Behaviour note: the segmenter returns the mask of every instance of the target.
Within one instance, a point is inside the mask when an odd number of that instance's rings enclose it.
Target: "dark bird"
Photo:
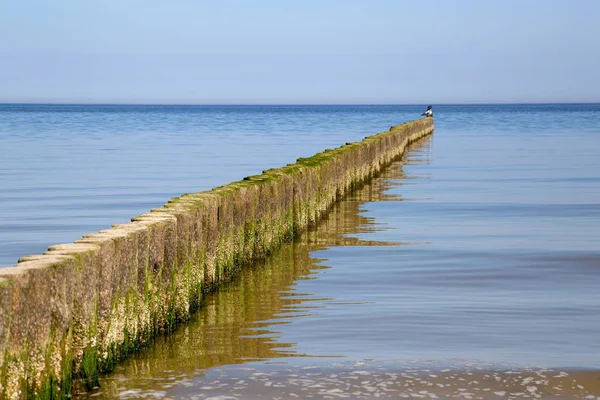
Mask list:
[[[433,114],[432,107],[433,106],[429,105],[424,113],[422,113],[423,116],[428,117],[433,117]]]

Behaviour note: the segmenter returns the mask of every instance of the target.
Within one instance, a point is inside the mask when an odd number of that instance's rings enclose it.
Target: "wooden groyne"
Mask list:
[[[82,379],[88,388],[98,385],[98,374],[112,369],[118,361],[159,334],[173,329],[177,323],[186,320],[199,305],[204,293],[235,274],[239,268],[265,256],[284,241],[319,221],[336,201],[369,179],[392,161],[402,155],[410,143],[433,132],[433,118],[426,118],[392,127],[389,131],[299,160],[295,163],[204,192],[188,194],[172,199],[163,207],[133,218],[131,222],[84,236],[73,243],[52,246],[42,255],[24,257],[12,268],[0,269],[0,399],[37,398],[62,398],[70,395],[72,379]]]

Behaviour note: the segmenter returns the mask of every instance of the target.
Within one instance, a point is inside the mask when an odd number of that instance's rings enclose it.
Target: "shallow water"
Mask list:
[[[340,398],[361,399],[383,398],[400,399],[546,399],[596,399],[600,389],[597,373],[580,371],[572,373],[547,369],[518,368],[505,365],[485,364],[457,361],[450,365],[440,365],[433,362],[408,362],[404,364],[368,361],[362,362],[336,362],[329,365],[296,363],[292,361],[284,364],[249,364],[215,368],[190,375],[173,371],[163,380],[139,380],[135,387],[127,388],[127,378],[117,378],[109,383],[121,399],[145,398],[220,399],[298,399],[307,398],[330,399]],[[94,394],[101,398],[105,395],[99,392]]]
[[[105,398],[202,398],[228,396],[247,398],[341,397],[476,398],[593,398],[600,395],[600,342],[596,339],[600,328],[600,205],[600,105],[548,105],[544,106],[437,106],[435,134],[412,149],[403,163],[393,164],[381,177],[339,204],[324,222],[293,244],[288,244],[211,297],[190,323],[124,362],[90,395]],[[251,107],[223,116],[223,124],[199,129],[214,147],[203,147],[208,159],[195,158],[193,125],[171,124],[155,116],[145,135],[163,146],[162,151],[147,144],[136,151],[129,139],[114,142],[113,164],[101,164],[90,143],[89,165],[100,167],[97,181],[86,178],[95,168],[83,168],[76,185],[61,189],[70,193],[63,198],[34,185],[42,165],[20,178],[2,165],[1,174],[15,184],[14,199],[30,206],[16,209],[2,242],[14,238],[29,244],[49,239],[43,234],[58,220],[72,223],[64,232],[79,236],[78,225],[103,211],[111,223],[119,222],[118,214],[136,215],[155,205],[140,201],[140,192],[162,204],[171,194],[215,186],[381,130],[381,119],[386,126],[409,119],[420,107],[348,107],[255,110]],[[115,155],[125,148],[145,167],[123,177],[124,187],[110,183],[129,162]],[[186,141],[159,140],[158,130],[184,126]],[[212,175],[198,175],[190,165],[209,167]],[[1,225],[6,227],[7,203],[2,201]],[[225,145],[231,149],[223,159],[214,155]],[[71,138],[80,150],[88,136]],[[3,142],[19,143],[14,136],[3,134]],[[32,216],[41,226],[22,226]],[[83,181],[94,188],[88,194],[80,189]],[[42,143],[56,142],[56,134],[48,134]],[[13,164],[19,164],[16,150],[9,152]],[[45,176],[61,176],[60,168]],[[227,136],[228,127],[239,133]],[[136,182],[135,174],[147,177]],[[170,159],[178,162],[166,169]],[[214,168],[215,159],[224,167]],[[386,118],[407,118],[390,122]]]
[[[296,160],[388,129],[392,125],[417,118],[421,107],[371,106],[105,106],[79,105],[0,105],[0,267],[13,266],[22,255],[43,253],[50,245],[73,242],[85,233],[101,230],[163,205],[171,198],[186,193],[210,189]]]

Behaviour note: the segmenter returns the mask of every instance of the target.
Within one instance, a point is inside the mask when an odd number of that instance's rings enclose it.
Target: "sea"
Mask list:
[[[75,384],[74,398],[257,399],[327,398],[600,399],[600,104],[433,105],[435,133],[413,144],[407,153],[369,183],[342,200],[320,224],[246,270],[214,294],[209,294],[192,320],[123,361],[90,393]],[[82,235],[122,223],[184,193],[207,190],[389,129],[393,125],[420,118],[427,105],[240,105],[214,106],[0,104],[0,268],[11,268],[21,256],[43,253],[49,245],[72,242]]]

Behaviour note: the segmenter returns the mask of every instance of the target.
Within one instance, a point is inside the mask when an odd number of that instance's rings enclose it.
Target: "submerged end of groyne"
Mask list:
[[[148,213],[132,218],[131,222],[86,235],[73,243],[51,246],[44,254],[22,257],[13,268],[0,268],[0,398],[60,398],[70,396],[72,379],[82,379],[89,389],[98,385],[98,374],[112,369],[118,361],[145,344],[158,334],[172,330],[179,322],[187,320],[199,305],[204,293],[233,276],[240,267],[266,256],[280,244],[319,221],[336,201],[377,174],[381,169],[402,155],[410,143],[433,132],[433,118],[425,118],[393,127],[389,130],[306,158],[299,158],[297,162],[204,192],[183,195]]]

